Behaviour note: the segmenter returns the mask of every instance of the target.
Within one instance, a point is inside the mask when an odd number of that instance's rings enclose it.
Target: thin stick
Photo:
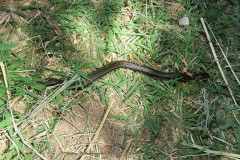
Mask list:
[[[54,91],[48,96],[43,99],[39,104],[37,104],[33,111],[27,115],[27,116],[23,122],[25,122],[22,124],[25,124],[32,118],[38,114],[36,113],[38,113],[52,100],[64,90],[68,87],[73,83],[79,79],[79,76],[77,75],[75,75],[72,79],[66,82],[60,87]]]
[[[8,16],[8,17],[5,23],[1,29],[0,32],[2,32],[2,31],[7,24],[11,16],[10,15],[9,13]]]
[[[29,145],[25,139],[23,137],[18,129],[16,124],[14,118],[12,110],[12,107],[8,107],[10,108],[10,112],[12,120],[13,127],[15,131],[21,140],[24,145],[26,146],[34,153],[42,159],[44,160],[48,160],[46,158],[37,151],[30,145]],[[12,104],[8,105],[11,106],[11,105]]]
[[[54,132],[53,135],[57,142],[59,147],[64,154],[65,152],[60,142]]]
[[[235,78],[239,85],[240,85],[240,81],[237,76],[234,70],[233,70],[231,65],[229,61],[228,60],[228,59],[221,46],[219,42],[215,36],[213,32],[208,23],[206,23],[214,38],[221,51],[222,54],[229,67]]]
[[[5,20],[5,19],[9,17],[9,15],[5,13],[3,13],[0,18],[0,26]]]
[[[104,117],[97,131],[96,132],[96,133],[91,142],[91,143],[86,150],[86,154],[87,153],[91,150],[95,143],[95,141],[96,141],[103,126],[107,117],[112,106],[112,104],[110,104],[106,112],[105,113]],[[80,160],[84,160],[86,156],[87,155],[83,155],[80,159]]]
[[[18,154],[20,154],[20,152],[16,144],[15,143],[8,134],[9,133],[5,133],[6,137],[9,139],[16,149]]]
[[[202,151],[209,154],[212,154],[217,155],[224,156],[232,158],[240,158],[240,154],[229,153],[229,152],[218,151],[207,149],[201,146],[195,144],[191,145],[185,144],[187,146],[195,148],[200,150],[204,150]]]
[[[5,66],[3,62],[0,62],[0,67],[2,71],[4,82],[5,86],[7,89],[7,94],[9,100],[11,96],[10,97],[10,93],[8,89],[8,84],[6,71]]]
[[[26,23],[25,26],[27,25],[34,19],[42,13],[43,12],[38,12],[35,16]]]
[[[203,18],[200,18],[202,24],[206,35],[209,42],[210,47],[212,51],[214,58],[214,59],[216,62],[222,76],[228,89],[233,100],[236,106],[238,107],[237,101],[236,100],[230,87],[229,88],[229,84],[226,78],[225,73],[224,73],[222,68],[219,62],[219,60],[216,54],[215,50],[211,41],[211,38],[210,37],[207,29]],[[240,122],[237,120],[239,124],[240,124]]]
[[[132,141],[132,140],[133,139],[129,140],[121,155],[119,159],[119,160],[123,160],[124,158],[124,156],[131,145]]]
[[[4,80],[5,86],[7,89],[7,95],[8,99],[7,104],[8,108],[9,108],[12,121],[12,123],[14,130],[17,134],[21,140],[24,145],[28,147],[31,151],[41,158],[41,159],[46,160],[46,158],[38,152],[30,145],[28,144],[22,136],[19,130],[18,129],[16,124],[14,118],[12,110],[13,102],[11,105],[10,102],[11,96],[8,88],[8,84],[6,71],[5,66],[3,62],[0,62],[0,67],[3,73]]]

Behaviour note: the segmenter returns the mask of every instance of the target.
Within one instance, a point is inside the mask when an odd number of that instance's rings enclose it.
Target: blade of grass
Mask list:
[[[225,83],[226,84],[230,94],[236,106],[238,107],[238,104],[233,94],[232,90],[229,85],[228,80],[227,80],[224,72],[219,62],[219,60],[216,54],[216,52],[212,43],[211,40],[210,36],[206,27],[205,22],[203,18],[199,19],[201,20],[203,27],[209,43],[211,49],[216,63],[217,63],[217,65],[220,71]],[[238,122],[240,124],[239,120],[236,119]]]
[[[10,96],[10,91],[8,89],[8,84],[6,72],[5,66],[3,62],[0,62],[0,66],[3,73],[4,80],[5,86],[7,89],[7,94],[8,98],[7,105],[10,111],[10,112],[12,123],[14,130],[17,134],[21,140],[24,145],[26,146],[34,153],[42,159],[46,160],[46,158],[44,157],[30,145],[28,144],[22,136],[19,130],[18,129],[14,119],[12,108],[13,107],[11,103],[10,105],[11,94]]]
[[[205,88],[201,91],[203,92],[204,106],[204,110],[206,117],[205,127],[207,127],[209,122],[209,116],[210,118],[209,112],[209,108],[208,95],[206,89]]]
[[[66,82],[64,82],[64,84],[51,93],[49,96],[45,97],[42,101],[38,103],[33,111],[29,113],[23,121],[24,123],[25,124],[38,113],[52,100],[64,90],[68,87],[73,83],[78,80],[79,80],[79,76],[77,75],[75,75],[72,79]]]
[[[225,53],[222,48],[222,47],[217,39],[210,26],[208,23],[206,23],[208,27],[216,42],[219,47],[222,54],[230,69],[235,78],[239,85],[240,85],[240,81],[237,76],[235,72],[232,67],[232,66],[229,61]]]

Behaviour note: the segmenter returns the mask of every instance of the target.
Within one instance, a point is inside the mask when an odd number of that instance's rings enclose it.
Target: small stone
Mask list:
[[[184,17],[180,19],[179,20],[179,25],[184,26],[188,26],[189,24],[189,18],[188,17]]]

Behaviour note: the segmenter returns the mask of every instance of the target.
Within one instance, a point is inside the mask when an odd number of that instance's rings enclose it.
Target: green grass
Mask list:
[[[122,132],[124,136],[121,143],[115,144],[123,151],[127,144],[129,135],[133,140],[127,154],[130,157],[137,159],[165,159],[170,157],[192,159],[196,157],[204,159],[220,159],[219,155],[214,154],[208,155],[201,149],[191,146],[195,144],[212,150],[240,154],[240,125],[236,120],[240,120],[239,107],[234,105],[228,90],[215,63],[202,26],[200,22],[200,17],[204,17],[222,45],[233,68],[239,77],[240,67],[238,63],[239,59],[240,38],[239,30],[240,24],[239,17],[240,5],[238,1],[207,1],[177,0],[168,4],[161,1],[143,1],[139,0],[129,1],[116,1],[104,0],[99,3],[88,0],[70,2],[63,0],[48,1],[44,6],[36,4],[20,10],[28,22],[26,25],[18,23],[13,20],[7,21],[7,25],[14,26],[7,32],[0,34],[0,60],[6,65],[12,98],[25,103],[26,111],[22,114],[14,110],[15,123],[18,123],[18,128],[25,128],[20,132],[33,148],[44,156],[49,155],[56,159],[56,154],[53,149],[50,140],[58,124],[62,120],[58,115],[62,116],[67,112],[72,110],[78,104],[83,108],[87,117],[91,116],[87,108],[83,103],[92,99],[97,95],[101,98],[96,100],[108,106],[116,100],[111,95],[114,91],[127,109],[123,113],[115,112],[108,117],[110,121],[120,121],[124,126]],[[44,94],[55,93],[53,88],[47,89],[37,83],[47,77],[63,77],[70,80],[77,73],[84,76],[88,73],[112,60],[127,60],[168,72],[182,71],[185,66],[184,61],[188,63],[188,71],[192,73],[202,71],[208,72],[211,76],[208,81],[194,81],[186,83],[181,83],[174,80],[160,81],[126,70],[118,70],[109,74],[91,86],[77,93],[66,90],[62,91],[57,95],[50,98],[51,104],[58,107],[50,111],[55,115],[45,121],[36,121],[34,116],[25,124],[19,122],[25,122],[27,115],[39,115],[33,107],[38,107],[46,110],[46,105],[38,106],[39,102],[45,102],[50,99],[44,99]],[[8,99],[6,93],[6,88],[1,77],[0,90],[0,126],[2,137],[8,139],[9,145],[6,151],[0,155],[2,159],[33,159],[37,157],[33,152],[26,152],[27,147],[22,141],[18,134],[14,133],[9,109],[7,105]],[[213,42],[237,102],[240,103],[240,87],[220,53],[218,46]],[[32,39],[19,51],[14,51],[10,49],[16,47],[12,40],[17,28]],[[190,18],[190,26],[180,27],[177,20],[185,15]],[[172,16],[169,6],[179,2],[183,9],[177,8],[178,13]],[[31,16],[30,12],[36,11],[36,7],[39,11],[38,17]],[[29,132],[37,132],[36,138],[30,138]],[[51,21],[58,25],[50,25],[47,17],[51,17]],[[48,68],[49,59],[55,60]],[[57,28],[61,29],[61,33],[55,33]],[[116,106],[121,108],[121,104],[116,102]],[[74,39],[78,39],[78,43],[74,44]],[[10,138],[5,137],[7,133]]]

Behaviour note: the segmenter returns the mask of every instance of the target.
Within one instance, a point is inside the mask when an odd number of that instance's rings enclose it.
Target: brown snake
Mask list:
[[[153,78],[165,80],[175,79],[179,79],[179,81],[188,82],[186,81],[197,80],[201,80],[209,78],[209,74],[207,73],[201,72],[203,73],[195,73],[190,76],[190,75],[186,73],[170,72],[172,73],[161,72],[152,68],[142,66],[135,64],[131,62],[125,61],[114,61],[96,70],[89,74],[88,74],[87,78],[83,83],[82,87],[77,88],[80,89],[81,89],[86,87],[90,85],[95,81],[100,78],[112,71],[117,69],[122,68],[129,69],[149,76]],[[40,83],[46,86],[51,86],[55,85],[60,84],[65,81],[62,79],[49,78],[45,80],[47,81]],[[74,83],[70,86],[73,86],[77,84],[78,83]]]

